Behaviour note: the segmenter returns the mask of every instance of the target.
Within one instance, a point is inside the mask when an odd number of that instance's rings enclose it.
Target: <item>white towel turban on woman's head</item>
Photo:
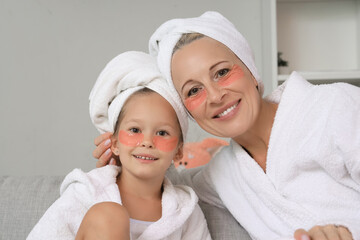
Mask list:
[[[142,52],[131,51],[120,54],[108,63],[100,74],[89,96],[90,103],[89,104],[90,116],[92,121],[95,126],[101,133],[108,132],[114,132],[119,114],[125,102],[132,94],[141,89],[146,87],[156,92],[166,99],[171,104],[175,111],[180,124],[184,140],[186,136],[188,125],[187,115],[180,98],[176,93],[171,92],[165,79],[157,67],[156,60],[148,54]]]
[[[149,43],[149,50],[151,55],[157,57],[158,66],[169,82],[170,86],[174,87],[171,76],[171,60],[174,47],[183,34],[188,33],[199,33],[221,42],[236,54],[239,59],[244,63],[257,81],[260,94],[262,95],[264,90],[263,84],[256,68],[253,55],[250,47],[247,41],[231,22],[219,13],[217,12],[209,11],[196,18],[172,19],[162,24],[154,33],[151,37]]]

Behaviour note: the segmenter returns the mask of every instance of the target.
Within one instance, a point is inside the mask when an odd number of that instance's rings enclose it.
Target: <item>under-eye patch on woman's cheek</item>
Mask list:
[[[165,138],[161,136],[154,136],[153,141],[156,148],[164,152],[169,152],[173,151],[176,147],[178,143],[178,139],[177,137]]]
[[[142,143],[144,136],[142,133],[129,133],[123,130],[120,130],[119,133],[118,138],[120,142],[121,143],[127,146],[138,146]]]
[[[186,99],[185,101],[185,105],[188,111],[191,111],[195,109],[201,105],[205,100],[207,97],[207,93],[205,89],[202,89],[202,90],[195,95],[196,96],[191,96]]]
[[[238,80],[244,76],[244,73],[240,66],[236,65],[233,66],[233,67],[227,75],[221,78],[218,82],[219,85],[222,86],[227,86]]]

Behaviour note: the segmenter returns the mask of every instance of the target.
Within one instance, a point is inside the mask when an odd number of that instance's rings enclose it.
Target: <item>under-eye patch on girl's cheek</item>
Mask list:
[[[236,65],[235,64],[228,74],[219,80],[218,83],[221,86],[227,86],[231,84],[237,80],[238,80],[244,76],[244,73],[240,66]]]
[[[196,96],[188,97],[185,101],[185,105],[188,111],[191,111],[195,109],[201,105],[205,100],[207,96],[207,93],[205,89],[204,89],[195,95]]]
[[[118,138],[120,142],[121,143],[127,146],[139,146],[143,140],[144,136],[142,133],[129,133],[123,130],[120,130],[119,133]]]
[[[169,139],[170,138],[165,138],[161,136],[154,136],[153,141],[156,148],[164,152],[169,152],[173,151],[176,147],[178,143],[178,139],[177,137],[173,137]]]

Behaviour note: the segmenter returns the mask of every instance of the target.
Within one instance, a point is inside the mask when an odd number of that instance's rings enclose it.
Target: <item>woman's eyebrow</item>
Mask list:
[[[192,81],[194,80],[190,79],[188,80],[187,80],[184,84],[181,89],[181,92],[183,92],[184,87],[191,82],[194,82]]]
[[[218,65],[225,62],[229,62],[225,60],[223,61],[221,61],[214,64],[208,69],[211,70],[217,66]]]

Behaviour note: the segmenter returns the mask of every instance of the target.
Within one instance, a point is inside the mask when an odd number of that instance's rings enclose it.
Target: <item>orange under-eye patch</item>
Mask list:
[[[221,78],[218,82],[219,85],[222,86],[227,86],[239,79],[243,77],[244,75],[244,73],[240,66],[236,65],[234,65],[232,69],[229,71],[227,75]]]
[[[118,137],[120,142],[125,145],[130,146],[139,146],[142,142],[144,138],[144,135],[141,133],[130,133],[120,129]]]
[[[165,138],[161,136],[154,136],[153,141],[156,148],[160,150],[165,152],[169,152],[173,151],[176,147],[178,143],[178,138],[176,137],[169,138]]]
[[[203,89],[195,95],[193,96],[188,97],[185,101],[185,105],[187,109],[187,110],[191,111],[195,109],[201,105],[205,100],[207,97],[207,93],[205,89]]]

